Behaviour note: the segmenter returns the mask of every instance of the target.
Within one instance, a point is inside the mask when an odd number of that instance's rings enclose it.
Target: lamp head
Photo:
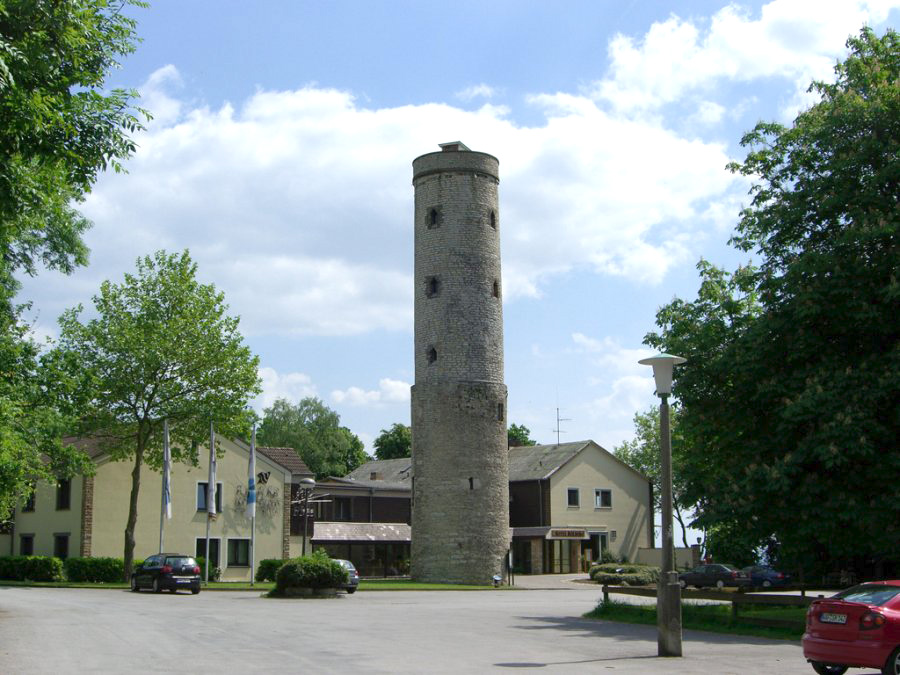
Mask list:
[[[310,478],[304,478],[299,481],[300,485],[307,489],[311,489],[315,488],[316,483],[314,479]]]
[[[673,373],[673,367],[684,363],[688,360],[683,357],[662,353],[640,360],[639,364],[652,366],[656,385],[656,393],[661,396],[670,394],[672,385]]]

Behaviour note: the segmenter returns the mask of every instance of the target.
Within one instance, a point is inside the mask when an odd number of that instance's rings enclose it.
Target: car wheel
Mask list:
[[[191,588],[191,593],[196,595],[200,593],[200,588]]]
[[[762,586],[768,588],[772,586],[772,582],[768,580],[764,580],[762,584]]]
[[[723,589],[725,585],[724,581],[722,580],[718,580],[716,583],[716,587],[719,589]]]
[[[351,588],[348,588],[347,591],[348,594],[352,594],[356,592],[357,588],[355,587]]]
[[[138,592],[139,588],[136,579],[134,575],[132,575],[130,581],[130,590],[133,592]]]
[[[158,578],[154,578],[152,586],[152,589],[154,593],[160,593],[162,589],[161,589]]]
[[[177,589],[173,587],[174,588],[170,588],[169,591],[170,593],[175,594],[177,593]]]
[[[882,670],[882,675],[900,675],[900,646],[898,646],[889,657]]]
[[[842,665],[822,663],[822,662],[811,661],[810,663],[815,672],[821,675],[842,675],[847,671],[848,667]]]

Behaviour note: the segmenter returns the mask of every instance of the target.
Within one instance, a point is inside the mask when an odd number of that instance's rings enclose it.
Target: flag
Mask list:
[[[166,518],[171,519],[172,515],[171,480],[171,455],[169,441],[168,421],[164,419],[163,458],[163,501]]]
[[[215,440],[215,435],[213,423],[211,421],[210,428],[210,454],[207,499],[207,512],[209,516],[216,516],[216,463]]]
[[[249,461],[248,466],[248,479],[247,502],[247,516],[251,519],[255,517],[256,509],[255,462],[256,438],[255,425],[252,432]]]

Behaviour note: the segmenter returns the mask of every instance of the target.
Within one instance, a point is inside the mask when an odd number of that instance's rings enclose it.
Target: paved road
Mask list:
[[[541,590],[469,592],[363,592],[326,600],[270,600],[252,592],[202,592],[199,596],[143,593],[109,590],[0,587],[0,673],[238,672],[371,673],[470,673],[538,670],[542,672],[693,673],[725,674],[770,673],[812,673],[796,643],[686,631],[683,659],[656,658],[656,628],[585,620],[579,617],[594,607],[600,595],[595,586]]]

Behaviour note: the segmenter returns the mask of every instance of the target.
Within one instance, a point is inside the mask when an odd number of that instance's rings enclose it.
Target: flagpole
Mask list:
[[[248,509],[250,513],[251,521],[250,560],[250,584],[252,588],[254,584],[255,550],[255,528],[256,498],[255,475],[256,435],[256,424],[254,423],[252,428],[251,443],[251,452],[248,470]]]
[[[215,499],[216,487],[215,482],[216,478],[215,455],[215,439],[214,424],[211,419],[210,426],[210,452],[208,482],[207,493],[207,512],[206,527],[205,550],[205,561],[204,582],[207,586],[209,582],[209,566],[210,562],[209,551],[210,529],[211,518],[215,513],[216,508],[215,503]]]
[[[161,498],[160,527],[159,542],[159,553],[163,553],[164,539],[164,524],[166,517],[170,517],[171,490],[170,485],[171,457],[169,443],[169,438],[168,421],[164,418],[163,425],[163,468]]]

